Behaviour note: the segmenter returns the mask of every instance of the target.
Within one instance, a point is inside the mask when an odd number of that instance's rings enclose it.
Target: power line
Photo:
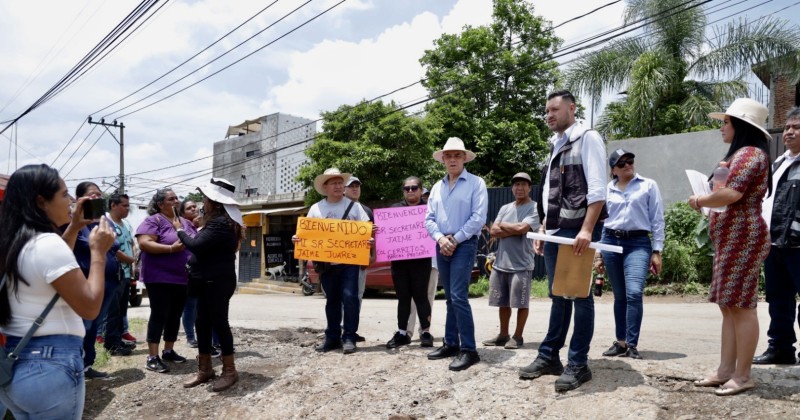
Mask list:
[[[66,174],[62,175],[62,178],[64,178],[71,174],[82,161],[99,141],[105,134],[105,131],[101,131],[100,135],[84,154]]]
[[[207,46],[154,80],[146,84],[140,88],[120,99],[90,114],[93,115],[101,112],[125,100],[147,88],[177,70],[181,67],[211,48],[239,29],[278,2],[280,0],[276,0],[271,3],[231,30]],[[229,50],[229,53],[244,43],[273,26],[273,24],[258,32],[253,36]],[[126,107],[108,114],[104,117],[122,110]],[[219,56],[210,62],[205,65],[207,65],[223,56]],[[206,66],[198,68],[195,72]],[[160,90],[153,93],[154,94],[160,92]],[[179,79],[176,83],[183,79]],[[309,3],[307,1],[304,5]]]

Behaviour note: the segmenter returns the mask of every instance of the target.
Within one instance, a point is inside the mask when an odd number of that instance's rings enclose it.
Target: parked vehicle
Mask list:
[[[365,294],[370,292],[374,293],[393,290],[394,286],[391,273],[391,266],[390,262],[385,261],[374,263],[367,268],[367,273],[365,289]],[[308,274],[310,283],[314,285],[319,284],[319,276],[314,270],[311,261],[307,261],[306,266],[306,271]],[[472,271],[470,283],[476,283],[481,273],[476,266]],[[436,287],[441,288],[441,283]]]

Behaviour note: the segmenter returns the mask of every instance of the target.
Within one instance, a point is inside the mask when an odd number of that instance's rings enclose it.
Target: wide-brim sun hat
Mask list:
[[[345,184],[352,175],[353,174],[347,173],[343,173],[337,168],[329,168],[324,171],[324,173],[315,177],[314,182],[314,189],[320,194],[327,197],[327,194],[323,188],[324,184],[329,180],[333,178],[341,178]]]
[[[201,193],[210,200],[222,204],[229,216],[240,225],[244,225],[239,205],[234,196],[235,190],[235,186],[224,178],[212,178],[208,183],[198,188]]]
[[[764,134],[766,138],[771,140],[773,138],[765,128],[766,121],[769,114],[768,108],[762,104],[749,98],[739,98],[732,103],[724,113],[718,112],[709,114],[710,118],[724,121],[725,116],[738,118],[744,122],[753,126],[760,130]]]
[[[474,160],[477,155],[471,151],[470,151],[465,148],[464,143],[460,138],[455,137],[451,137],[447,139],[447,140],[443,148],[440,150],[433,153],[433,158],[439,162],[444,163],[443,158],[444,152],[449,151],[460,151],[465,152],[466,156],[465,163]]]

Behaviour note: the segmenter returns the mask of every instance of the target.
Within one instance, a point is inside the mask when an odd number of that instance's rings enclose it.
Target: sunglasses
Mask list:
[[[634,165],[634,159],[631,159],[627,160],[619,160],[614,166],[617,168],[624,168],[627,164]]]
[[[416,191],[419,190],[420,187],[415,185],[416,186],[406,186],[402,187],[402,190],[406,192]]]

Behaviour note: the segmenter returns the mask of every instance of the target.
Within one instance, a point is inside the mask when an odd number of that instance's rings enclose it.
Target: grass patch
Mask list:
[[[481,297],[485,295],[488,291],[490,286],[489,285],[489,279],[485,276],[481,276],[476,282],[469,285],[468,297],[472,298]]]
[[[107,365],[111,358],[109,351],[105,349],[104,344],[95,342],[96,359],[93,368],[100,370],[103,366]],[[129,331],[135,336],[140,336],[145,333],[146,330],[147,320],[140,318],[129,318]]]
[[[546,277],[544,278],[540,278],[532,280],[530,292],[530,296],[536,298],[542,298],[549,297],[549,287],[548,282]]]

